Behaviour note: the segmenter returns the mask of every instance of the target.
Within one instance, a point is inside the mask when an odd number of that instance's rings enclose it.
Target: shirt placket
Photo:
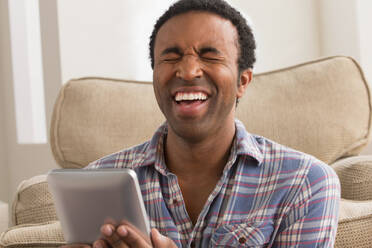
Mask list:
[[[190,238],[189,237],[188,247],[201,247],[200,238],[202,238],[203,234],[199,233],[204,229],[204,227],[208,221],[206,218],[207,217],[211,207],[211,205],[214,200],[221,191],[226,183],[228,179],[228,171],[230,170],[227,170],[218,182],[212,193],[209,196],[206,203],[203,208],[195,225],[192,231]],[[236,158],[237,157],[233,155],[231,159],[227,162],[226,167],[227,168],[231,168],[231,167],[235,162]],[[214,206],[214,208],[219,208],[220,210],[221,206]],[[214,211],[219,211],[216,209],[214,209]],[[196,240],[200,240],[197,243]]]
[[[168,180],[169,190],[170,196],[168,200],[168,207],[171,212],[173,216],[173,219],[177,227],[182,229],[179,231],[181,239],[181,243],[186,244],[188,241],[193,230],[193,225],[191,220],[188,215],[180,187],[179,186],[177,176],[171,173],[170,172],[168,176]]]

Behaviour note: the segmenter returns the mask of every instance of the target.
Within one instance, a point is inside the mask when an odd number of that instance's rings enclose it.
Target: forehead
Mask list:
[[[186,13],[175,16],[171,18],[166,22],[163,25],[159,30],[155,42],[155,51],[161,49],[171,46],[176,46],[182,48],[205,46],[213,46],[218,48],[221,50],[237,50],[237,31],[234,25],[228,20],[213,13],[197,11],[191,11]]]

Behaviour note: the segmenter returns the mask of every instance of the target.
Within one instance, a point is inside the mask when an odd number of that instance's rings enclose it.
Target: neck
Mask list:
[[[196,178],[200,177],[203,178],[208,177],[219,178],[221,175],[229,156],[235,133],[235,125],[234,121],[230,121],[228,125],[203,139],[197,142],[191,141],[191,142],[184,138],[180,137],[174,133],[170,126],[168,129],[168,134],[166,142],[166,152],[165,156],[167,165],[170,171],[175,174],[180,178],[184,178],[186,179],[191,177]]]

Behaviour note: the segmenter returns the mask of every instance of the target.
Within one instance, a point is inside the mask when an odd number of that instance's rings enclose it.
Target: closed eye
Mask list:
[[[175,62],[179,60],[180,60],[181,57],[179,56],[175,57],[171,57],[163,58],[163,61],[168,62]]]
[[[199,50],[199,56],[203,59],[211,61],[218,61],[222,59],[221,54],[222,53],[215,48],[211,47],[205,47]]]
[[[212,56],[211,56],[206,55],[202,56],[202,59],[214,61],[216,61],[220,60],[220,58]]]
[[[170,48],[166,48],[161,54],[162,58],[163,61],[168,62],[172,62],[177,61],[182,57],[182,53],[180,49],[177,47],[168,47]]]

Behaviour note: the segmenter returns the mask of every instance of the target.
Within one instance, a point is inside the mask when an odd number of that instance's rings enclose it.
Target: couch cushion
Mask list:
[[[341,157],[358,154],[368,141],[370,132],[371,104],[369,89],[361,70],[354,60],[346,57],[330,57],[275,71],[255,75],[237,109],[237,117],[245,124],[248,131],[259,134],[283,144],[313,155],[327,163],[331,163]],[[63,167],[82,167],[103,156],[148,140],[164,119],[158,108],[150,83],[100,78],[83,78],[69,81],[61,90],[54,109],[51,127],[51,144],[53,153],[58,163]]]
[[[257,133],[293,148],[313,155],[328,164],[342,157],[359,154],[360,150],[367,145],[370,134],[371,116],[371,100],[368,85],[360,68],[356,62],[350,58],[344,57],[332,57],[314,61],[275,71],[257,75],[254,80],[248,87],[246,93],[237,109],[237,115],[244,123],[250,132]]]
[[[0,248],[5,248],[28,247],[59,247],[65,244],[59,221],[53,222],[48,222],[36,224],[30,224],[20,225],[13,227],[9,229],[5,232],[0,235]]]
[[[372,155],[366,156],[355,156],[342,159],[337,161],[331,165],[339,177],[342,191],[341,192],[341,197],[346,199],[355,200],[372,200]]]
[[[52,196],[48,189],[48,185],[46,181],[46,175],[40,175],[29,179],[22,182],[18,187],[15,199],[14,199],[12,207],[12,221],[14,225],[31,224],[35,224],[49,221],[53,221],[57,220],[57,218]]]
[[[350,247],[367,248],[371,247],[372,241],[372,201],[356,201],[341,199],[340,208],[340,212],[339,221],[335,245],[336,248]]]
[[[103,156],[117,151],[143,142],[150,138],[155,130],[164,120],[164,118],[159,110],[153,93],[152,84],[148,82],[137,82],[100,78],[85,78],[69,81],[61,90],[54,108],[50,133],[52,151],[56,160],[59,165],[65,168],[71,168],[82,167],[95,160]]]

